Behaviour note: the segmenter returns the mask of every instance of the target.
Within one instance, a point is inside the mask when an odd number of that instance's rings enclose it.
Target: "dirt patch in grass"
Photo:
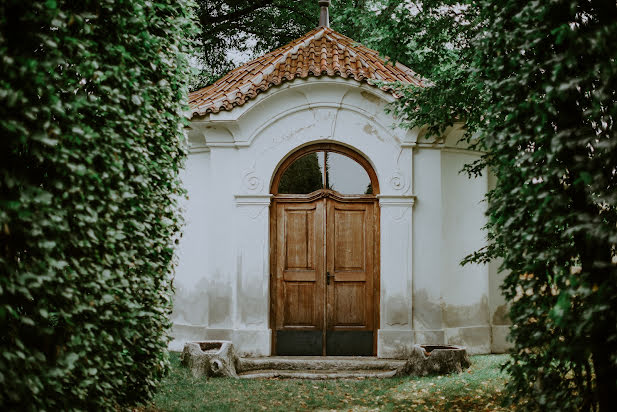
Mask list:
[[[342,380],[322,381],[272,379],[257,380],[211,379],[195,379],[180,365],[178,354],[172,354],[172,369],[170,374],[163,382],[152,404],[138,410],[143,412],[166,411],[320,411],[401,411],[405,410],[424,411],[508,411],[513,409],[500,407],[507,375],[500,371],[500,366],[507,359],[507,355],[488,355],[471,357],[472,365],[467,372],[440,377]]]

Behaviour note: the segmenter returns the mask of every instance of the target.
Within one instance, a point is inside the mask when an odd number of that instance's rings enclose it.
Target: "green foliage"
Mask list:
[[[192,87],[197,88],[209,85],[234,67],[234,55],[242,54],[246,60],[286,44],[316,27],[318,23],[319,11],[317,1],[295,0],[197,0],[197,14],[200,24],[201,31],[196,37],[197,46],[195,56],[201,68],[200,72],[192,82]]]
[[[292,163],[285,171],[281,177],[278,189],[278,193],[293,194],[307,194],[323,188],[323,178],[321,168],[319,164],[317,153],[311,153],[301,157]]]
[[[615,261],[617,213],[617,137],[614,129],[617,112],[617,53],[612,44],[617,37],[617,7],[615,2],[562,0],[550,2],[501,1],[465,2],[453,7],[450,1],[424,1],[413,21],[427,20],[426,33],[414,34],[415,46],[436,65],[422,72],[434,85],[426,89],[400,87],[401,98],[394,109],[406,126],[430,125],[429,134],[437,135],[457,118],[467,122],[467,140],[476,148],[487,153],[480,161],[465,168],[471,175],[484,173],[488,167],[499,183],[488,195],[488,247],[469,257],[466,261],[485,262],[499,257],[508,273],[502,288],[511,305],[513,360],[509,363],[511,402],[529,410],[612,410],[611,395],[617,391],[617,268]],[[452,22],[450,26],[439,23],[444,17]]]
[[[481,5],[487,26],[478,38],[474,66],[486,83],[490,98],[478,147],[488,152],[483,161],[495,174],[500,184],[489,195],[489,248],[479,255],[478,260],[501,256],[504,268],[511,271],[502,288],[512,304],[511,317],[516,326],[512,331],[516,355],[509,368],[512,375],[511,390],[520,397],[531,394],[535,407],[547,410],[588,410],[599,404],[601,411],[613,408],[611,398],[617,390],[617,268],[612,260],[617,239],[617,136],[614,122],[617,118],[617,52],[612,44],[617,37],[617,6],[614,2],[561,0],[548,3],[486,2]]]
[[[189,68],[183,53],[188,44],[183,35],[192,28],[190,0],[115,1],[5,0],[0,5],[0,157],[0,268],[0,403],[2,410],[108,410],[149,400],[168,365],[166,350],[174,247],[181,223],[176,204],[182,192],[177,175],[185,157],[181,118]]]
[[[485,89],[483,83],[477,81],[474,73],[468,70],[473,59],[473,41],[480,23],[479,9],[458,1],[442,0],[413,1],[381,0],[372,3],[372,7],[359,14],[350,9],[341,19],[343,25],[352,28],[348,31],[344,30],[345,34],[380,52],[381,56],[387,56],[394,61],[400,61],[427,79],[432,87],[420,87],[402,84],[393,84],[401,98],[400,103],[389,108],[396,116],[402,127],[428,127],[426,138],[440,137],[445,129],[459,119],[465,119],[468,134],[474,134],[481,120],[482,111],[477,109],[486,105]]]

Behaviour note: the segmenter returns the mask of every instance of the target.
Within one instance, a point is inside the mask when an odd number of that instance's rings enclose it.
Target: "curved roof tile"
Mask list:
[[[193,116],[200,116],[225,110],[231,110],[284,81],[291,81],[296,78],[306,78],[310,76],[324,76],[350,78],[371,84],[371,80],[408,83],[423,87],[425,83],[422,78],[410,69],[399,63],[393,64],[380,58],[378,53],[327,27],[318,27],[300,38],[286,45],[233,70],[211,85],[196,91],[189,93],[189,105]]]

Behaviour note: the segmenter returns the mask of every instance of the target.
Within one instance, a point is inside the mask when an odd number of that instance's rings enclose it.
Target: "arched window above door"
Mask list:
[[[370,195],[378,193],[378,187],[375,174],[369,163],[360,155],[345,147],[331,144],[323,144],[304,148],[293,154],[282,164],[273,181],[272,192],[276,194],[307,194],[324,189],[331,190],[343,195]]]

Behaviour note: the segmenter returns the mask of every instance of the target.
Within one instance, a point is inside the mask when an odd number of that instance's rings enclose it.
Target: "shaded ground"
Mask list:
[[[513,409],[499,406],[506,377],[500,370],[500,365],[507,359],[507,355],[488,355],[471,357],[472,365],[467,372],[440,377],[377,379],[326,381],[286,380],[271,379],[265,380],[195,379],[179,364],[179,354],[172,354],[172,372],[163,382],[153,403],[141,411],[301,411],[308,410],[331,411],[400,411],[404,410],[425,411],[509,411]]]

